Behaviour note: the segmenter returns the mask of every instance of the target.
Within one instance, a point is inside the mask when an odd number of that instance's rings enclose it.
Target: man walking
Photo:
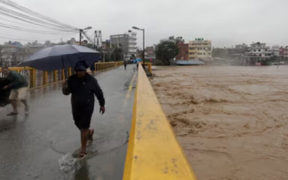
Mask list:
[[[123,61],[124,69],[126,70],[127,65],[127,61],[125,60]]]
[[[5,67],[1,69],[3,70],[2,71],[5,77],[6,76],[8,77],[6,78],[9,83],[9,84],[3,87],[4,90],[11,89],[9,99],[13,109],[14,110],[10,113],[6,115],[10,116],[13,116],[18,114],[18,100],[20,100],[24,105],[25,109],[25,113],[28,114],[29,109],[26,98],[27,94],[28,84],[25,78],[20,74],[14,71],[11,71],[7,68],[9,67]]]
[[[104,114],[105,110],[105,100],[101,89],[98,84],[97,80],[92,76],[86,72],[86,67],[84,63],[81,62],[76,64],[75,69],[76,74],[70,76],[63,86],[63,94],[66,95],[72,94],[71,98],[72,110],[73,117],[75,125],[77,126],[80,131],[81,137],[81,150],[79,156],[80,158],[84,157],[87,153],[86,152],[87,140],[93,140],[93,136],[94,130],[90,129],[90,123],[91,119],[94,109],[94,95],[96,96],[99,102],[100,108],[100,113]]]

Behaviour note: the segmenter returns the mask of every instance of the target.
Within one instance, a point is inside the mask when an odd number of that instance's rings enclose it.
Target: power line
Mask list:
[[[36,23],[35,24],[36,21],[38,26],[40,22],[41,25],[45,24],[43,25],[45,25],[49,24],[55,27],[64,29],[63,27],[55,26],[55,25],[48,22],[43,21],[39,19],[32,17],[16,11],[6,8],[2,6],[0,6],[0,10],[6,14],[10,14],[11,16],[11,14],[15,16],[21,17],[23,19],[29,20],[29,23],[31,23],[31,21],[34,22],[35,25]],[[66,27],[65,29],[67,29]]]
[[[20,13],[16,11],[0,6],[0,13],[7,16],[14,18],[18,20],[24,21],[28,23],[40,26],[49,28],[54,30],[61,31],[73,31],[75,32],[77,30],[72,30],[70,27],[70,29],[57,26],[55,26],[55,25],[38,19],[30,16],[28,16],[22,13]],[[55,27],[50,27],[50,26],[54,26]]]
[[[32,29],[22,28],[18,26],[3,24],[5,23],[0,23],[0,27],[6,28],[8,29],[12,29],[22,31],[32,32],[35,33],[39,33],[44,34],[42,33],[55,34],[60,34],[56,32],[47,31],[37,30]],[[73,33],[75,33],[74,31]]]
[[[0,36],[0,38],[9,40],[18,41],[22,41],[29,42],[36,41],[31,39],[30,40],[26,39],[12,37],[4,36]],[[46,41],[44,40],[36,40],[38,41]]]
[[[59,33],[78,33],[80,29],[70,25],[65,24],[51,18],[43,15],[11,1],[11,0],[0,0],[0,3],[1,3],[6,6],[2,6],[0,5],[0,17],[2,16],[3,17],[5,16],[9,18],[9,20],[5,19],[2,18],[2,22],[0,21],[0,28],[11,29],[11,30],[23,31],[28,33],[38,33],[49,36],[50,35],[59,35]],[[40,30],[40,29],[45,29],[49,28],[49,30],[58,31],[59,33],[55,32]],[[29,25],[30,24],[29,28],[26,28],[27,26],[23,25],[23,23]],[[24,39],[21,40],[21,39],[18,38],[19,41],[29,41]],[[8,37],[0,36],[0,37],[8,39]],[[14,19],[19,22],[16,22],[11,19]],[[17,23],[17,25],[12,25]],[[31,28],[31,23],[33,26]],[[15,39],[15,38],[10,38],[10,39]],[[22,22],[22,25],[18,23],[21,23]]]
[[[3,11],[2,13],[0,9],[0,15],[2,14],[3,15],[14,18],[15,19],[19,20],[23,22],[29,23],[34,25],[38,25],[39,26],[38,24],[27,20],[20,17],[15,16],[4,12]],[[73,31],[64,31],[67,32],[75,32]],[[12,22],[15,23],[17,22]],[[59,30],[62,31],[64,30]]]
[[[11,37],[14,35],[7,35],[3,36],[0,36],[0,40],[1,38],[4,39],[16,41],[18,41],[31,42],[35,41],[37,40],[36,39],[27,39],[19,38]],[[39,41],[41,42],[42,40],[42,42],[50,40],[49,41],[59,40],[61,38],[55,38],[53,39],[37,39],[38,42]]]
[[[80,29],[73,26],[62,23],[49,17],[43,15],[25,7],[18,4],[9,0],[0,0],[0,2],[4,4],[19,10],[26,13],[45,20],[56,25],[58,25],[58,27],[65,28],[69,28],[74,30],[78,30]]]
[[[0,12],[0,16],[0,20],[2,20],[2,22],[6,24],[6,23],[10,23],[24,26],[25,28],[27,25],[27,23],[25,21],[21,22],[21,20],[17,21],[18,20],[14,21],[10,18],[9,17],[11,16],[7,16],[7,18],[3,17],[5,16],[1,16],[2,15],[4,14],[1,14],[1,12]],[[39,28],[38,25],[37,28]]]

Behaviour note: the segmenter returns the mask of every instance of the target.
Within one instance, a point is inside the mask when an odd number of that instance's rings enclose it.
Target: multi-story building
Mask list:
[[[44,45],[42,44],[40,44],[36,41],[32,43],[29,43],[24,46],[21,43],[17,42],[13,42],[9,41],[0,47],[0,65],[11,66],[15,66],[34,53],[44,47]]]
[[[266,46],[266,44],[265,43],[257,42],[256,43],[252,43],[250,46],[248,54],[252,57],[256,57],[260,60],[262,59],[269,58],[273,55],[272,50],[271,51],[270,47]]]
[[[276,57],[280,57],[280,46],[276,45],[274,47],[273,45],[271,50],[272,52],[272,56]]]
[[[137,45],[136,41],[137,39],[136,32],[128,32],[128,33],[113,35],[110,36],[110,42],[112,47],[114,47],[121,48],[123,51],[123,56],[125,60],[129,60],[132,55],[136,56],[137,49],[136,45]]]
[[[183,42],[179,42],[177,45],[179,49],[179,52],[177,56],[176,55],[176,60],[189,60],[189,44]]]
[[[196,59],[211,60],[212,58],[212,44],[210,40],[205,40],[202,38],[197,38],[193,41],[190,41],[189,44],[189,59]]]
[[[279,51],[281,51],[279,53],[281,58],[283,58],[287,59],[288,57],[288,46],[284,47],[281,47]]]
[[[10,41],[1,46],[0,55],[1,63],[1,67],[2,65],[9,66],[14,66],[21,62],[25,57],[25,50],[22,44],[18,42],[12,42]]]

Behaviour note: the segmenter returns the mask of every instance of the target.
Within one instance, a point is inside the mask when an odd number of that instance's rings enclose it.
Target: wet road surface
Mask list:
[[[79,131],[74,125],[72,118],[70,100],[70,96],[64,96],[61,91],[61,84],[55,84],[48,87],[31,90],[29,95],[30,111],[29,116],[24,116],[22,104],[19,108],[20,114],[18,117],[8,117],[5,115],[11,111],[11,107],[7,106],[0,109],[0,179],[23,180],[39,179],[44,180],[60,179],[103,180],[112,180],[122,179],[123,172],[132,112],[134,93],[134,89],[136,85],[136,73],[133,65],[129,65],[126,71],[121,67],[108,71],[97,74],[96,77],[104,93],[106,101],[106,111],[104,115],[100,114],[97,99],[91,125],[95,130],[93,143],[88,148],[88,156],[83,161],[75,160],[72,156],[80,147],[80,135]]]

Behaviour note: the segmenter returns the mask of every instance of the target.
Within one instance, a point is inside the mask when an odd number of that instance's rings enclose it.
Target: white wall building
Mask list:
[[[211,60],[212,58],[212,44],[210,40],[205,40],[202,38],[197,38],[193,41],[190,41],[189,44],[189,51],[188,49],[189,55],[189,59],[196,59]]]
[[[256,43],[252,43],[249,49],[249,56],[253,57],[266,58],[270,58],[273,54],[271,49],[269,49],[271,48],[265,45],[267,44],[263,43],[257,42]]]
[[[110,36],[110,42],[112,46],[120,48],[123,50],[123,56],[125,60],[129,60],[132,55],[136,56],[137,50],[137,46],[136,48],[137,42],[136,44],[137,39],[137,35],[136,32],[128,32],[128,33],[113,35]]]

